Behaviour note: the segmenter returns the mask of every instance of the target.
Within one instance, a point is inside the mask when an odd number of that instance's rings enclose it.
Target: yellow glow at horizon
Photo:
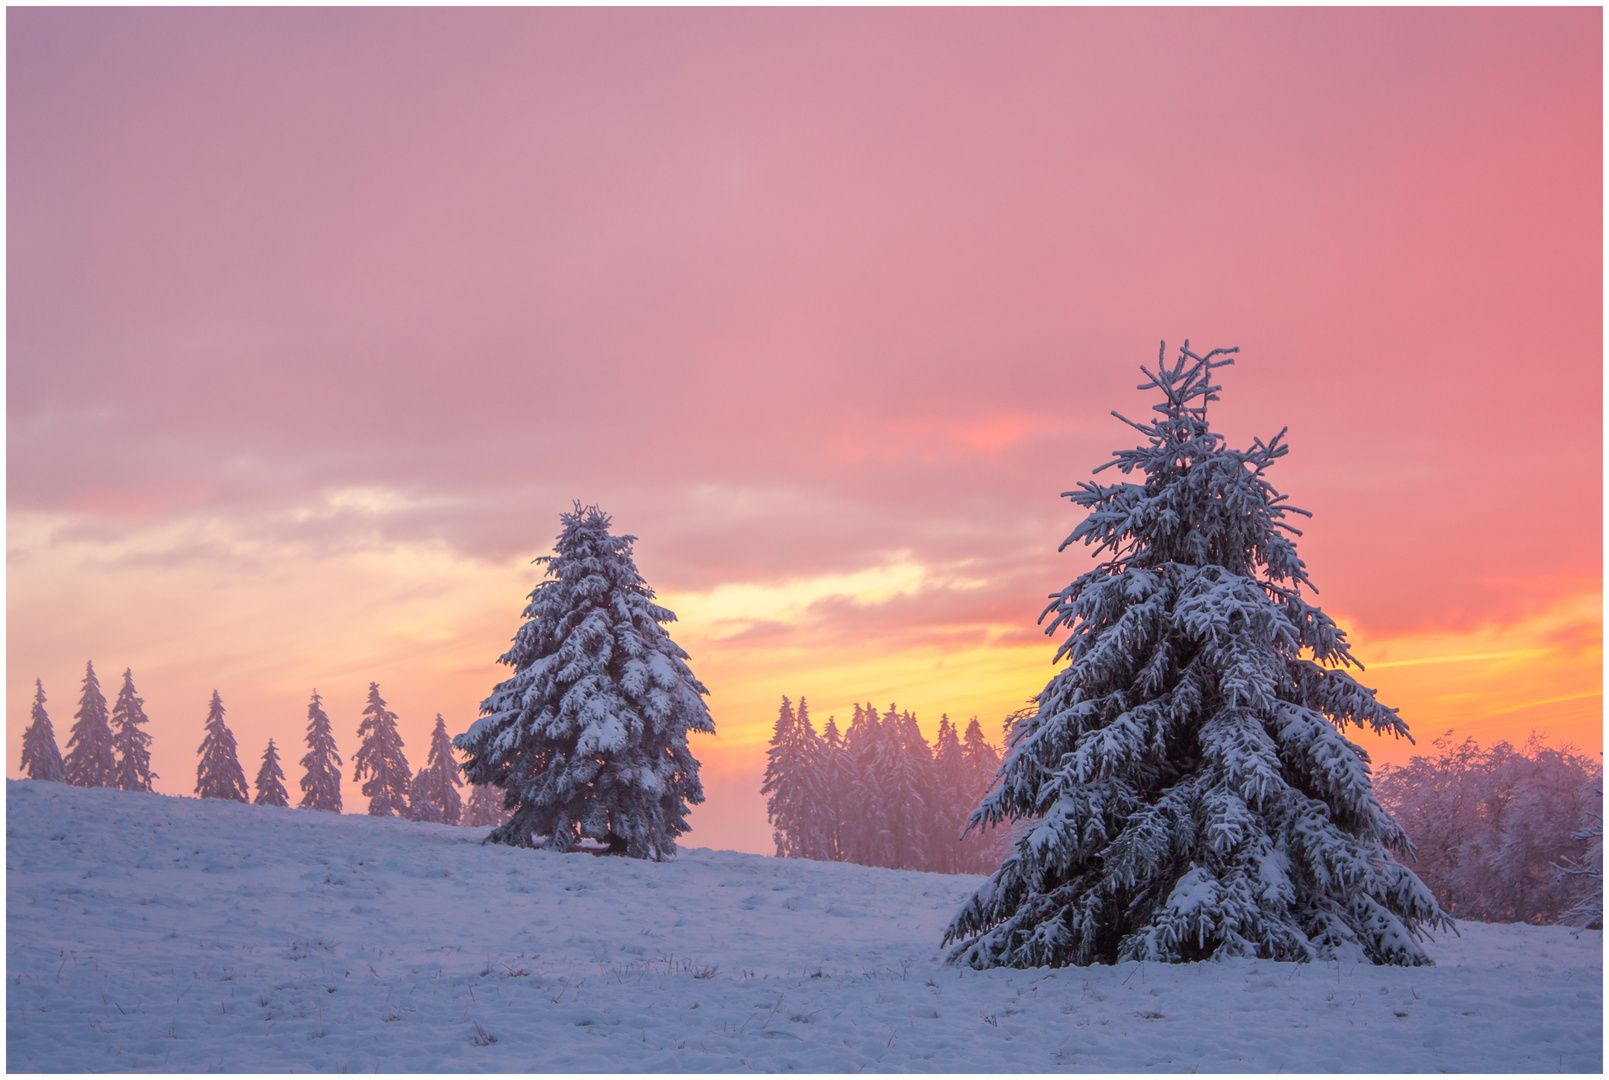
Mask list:
[[[875,603],[917,591],[929,574],[925,567],[911,559],[909,552],[901,552],[892,562],[850,574],[824,575],[812,578],[797,578],[773,584],[726,583],[704,592],[671,592],[658,595],[658,603],[676,612],[679,623],[686,625],[713,625],[726,621],[767,621],[800,615],[811,603],[832,596],[849,596],[861,603]]]
[[[246,759],[272,734],[283,744],[299,740],[308,692],[315,683],[353,728],[368,680],[377,679],[404,721],[409,745],[422,739],[437,709],[466,726],[479,702],[508,671],[494,664],[518,626],[525,598],[542,574],[525,556],[499,563],[466,558],[439,542],[379,542],[355,549],[279,542],[219,519],[199,518],[116,535],[71,532],[71,519],[18,513],[9,519],[8,775],[14,775],[36,675],[44,675],[60,743],[64,745],[86,659],[95,659],[105,687],[131,665],[153,719],[163,790],[183,793],[208,689],[221,688]],[[941,712],[960,722],[977,713],[991,739],[1000,740],[1000,722],[1055,674],[1055,639],[1000,641],[1028,624],[967,627],[973,636],[945,646],[886,639],[876,645],[725,640],[739,623],[798,621],[814,601],[837,595],[870,605],[940,582],[958,584],[953,567],[925,567],[905,552],[884,565],[853,573],[664,593],[659,601],[679,614],[671,635],[693,655],[693,671],[707,685],[719,735],[695,740],[698,755],[732,776],[761,766],[781,695],[808,697],[818,727],[833,713],[843,727],[857,701],[912,710],[931,739]],[[1408,721],[1418,747],[1349,733],[1379,761],[1403,761],[1450,727],[1488,744],[1502,737],[1518,744],[1532,728],[1594,754],[1602,748],[1601,592],[1561,597],[1539,615],[1464,631],[1370,637],[1352,633],[1354,652],[1368,667],[1358,678]],[[384,493],[349,491],[308,512],[321,514],[338,505],[381,515],[402,505]]]

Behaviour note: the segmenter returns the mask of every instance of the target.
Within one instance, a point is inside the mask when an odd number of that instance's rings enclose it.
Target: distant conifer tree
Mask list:
[[[397,716],[386,708],[386,703],[380,696],[377,683],[371,682],[368,699],[358,731],[361,746],[354,758],[353,780],[368,779],[361,789],[362,794],[370,797],[369,814],[373,816],[394,816],[409,817],[408,798],[412,774],[403,749],[403,742],[396,726]]]
[[[506,824],[511,815],[510,811],[504,808],[505,791],[489,784],[471,784],[471,792],[464,811],[463,824],[472,827],[498,827]]]
[[[844,830],[847,835],[845,860],[862,865],[882,865],[882,799],[878,757],[881,733],[876,707],[869,703],[863,707],[857,703],[851,723],[845,733],[845,746],[841,756],[843,784]]]
[[[784,695],[768,753],[768,765],[762,785],[762,794],[769,795],[767,811],[779,857],[824,859],[825,833],[818,767],[821,751],[819,740],[810,724],[807,703],[802,697],[796,714]]]
[[[305,772],[299,784],[304,794],[299,805],[303,808],[340,813],[342,809],[341,781],[342,775],[340,768],[344,763],[337,750],[330,721],[321,706],[321,698],[315,688],[309,704],[306,743],[309,749],[300,762]]]
[[[413,779],[411,794],[411,815],[414,820],[455,825],[459,824],[464,803],[457,789],[462,786],[458,766],[443,717],[438,713],[429,751],[427,765]]]
[[[843,740],[834,717],[830,715],[821,735],[821,751],[816,768],[821,795],[821,811],[823,815],[824,858],[833,861],[844,861],[844,778]]]
[[[807,700],[801,695],[796,715],[796,729],[803,744],[805,765],[805,787],[803,847],[804,857],[816,860],[831,859],[829,833],[830,816],[829,797],[825,787],[826,777],[822,768],[826,754],[825,747],[810,718]]]
[[[689,806],[703,801],[697,761],[688,747],[688,733],[715,731],[704,700],[707,691],[687,667],[687,655],[663,629],[675,614],[655,603],[631,555],[634,537],[609,534],[610,518],[597,508],[577,505],[562,517],[563,528],[543,580],[532,593],[513,646],[499,661],[516,669],[482,704],[482,717],[454,743],[470,755],[464,771],[471,783],[489,783],[513,792],[516,808],[510,821],[491,834],[489,841],[567,851],[584,837],[604,843],[611,852],[656,860],[674,856],[676,837],[686,831]]]
[[[886,762],[883,785],[885,825],[888,835],[885,865],[903,869],[925,869],[927,861],[925,846],[926,825],[929,812],[924,796],[931,783],[931,751],[920,731],[914,716],[908,711],[897,714],[892,704],[881,725],[884,733],[882,761]]]
[[[75,715],[76,722],[72,729],[64,762],[64,777],[69,784],[82,787],[114,787],[117,782],[117,765],[113,734],[110,726],[107,705],[91,663],[88,663],[79,709]]]
[[[64,781],[64,764],[54,736],[52,723],[44,706],[46,699],[41,680],[36,679],[36,693],[31,715],[31,723],[24,733],[22,757],[20,767],[30,779],[58,782]]]
[[[1232,362],[1224,349],[1197,356],[1185,345],[1173,367],[1160,362],[1141,387],[1161,393],[1149,424],[1129,422],[1146,442],[1108,462],[1143,483],[1082,484],[1067,495],[1089,513],[1062,546],[1084,541],[1107,558],[1051,598],[1048,632],[1067,631],[1056,660],[1069,659],[1011,729],[1009,757],[972,821],[1022,824],[1016,848],[946,929],[952,961],[982,968],[1245,957],[1299,961],[1350,958],[1405,965],[1430,963],[1420,941],[1426,928],[1451,925],[1427,888],[1394,857],[1410,849],[1403,831],[1374,795],[1366,753],[1341,733],[1348,723],[1383,734],[1406,735],[1406,724],[1345,670],[1353,662],[1343,631],[1301,593],[1312,586],[1285,517],[1292,512],[1264,474],[1287,450],[1282,436],[1235,451],[1207,424],[1214,369]]]
[[[143,700],[136,694],[131,669],[126,669],[122,688],[114,705],[111,718],[115,748],[118,756],[116,785],[123,790],[150,792],[153,788],[152,781],[158,776],[150,770],[150,752],[151,736],[141,728],[149,721],[143,710]]]
[[[246,803],[250,798],[243,770],[239,762],[236,740],[224,721],[225,710],[218,692],[214,689],[205,726],[205,736],[198,749],[199,760],[195,793],[202,798],[222,799]]]
[[[288,793],[283,782],[284,776],[273,739],[270,738],[267,745],[255,783],[257,794],[253,801],[257,805],[288,807]]]
[[[965,827],[969,810],[983,793],[972,790],[964,755],[955,725],[944,714],[941,718],[933,755],[931,869],[945,873],[963,872],[961,835]]]
[[[999,750],[988,742],[978,718],[975,714],[966,728],[963,749],[967,788],[966,807],[976,807],[988,792],[998,772],[1001,760]],[[998,868],[1008,846],[1006,830],[990,827],[986,821],[965,830],[961,843],[961,872],[989,874]]]

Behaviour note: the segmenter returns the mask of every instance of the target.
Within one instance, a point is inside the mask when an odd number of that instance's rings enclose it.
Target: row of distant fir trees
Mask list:
[[[779,856],[946,873],[990,873],[999,866],[1006,849],[1004,832],[964,834],[971,811],[982,800],[1000,765],[999,750],[987,742],[978,719],[974,716],[963,733],[946,715],[941,718],[935,744],[928,744],[911,712],[898,712],[892,703],[880,719],[875,705],[855,705],[852,720],[841,736],[834,717],[829,717],[821,734],[815,732],[803,697],[796,711],[784,695],[770,745],[762,793],[770,796],[767,807]]]
[[[153,791],[150,758],[151,736],[142,729],[148,721],[130,669],[125,671],[123,687],[110,710],[90,662],[65,757],[58,748],[41,680],[37,680],[30,725],[24,733],[21,769],[31,779],[134,791]],[[413,774],[393,714],[372,681],[358,734],[361,744],[353,760],[352,780],[365,781],[360,791],[369,798],[370,816],[398,816],[412,820],[474,826],[498,826],[508,820],[499,791],[473,784],[467,804],[457,789],[464,786],[443,717],[438,712],[425,770]],[[282,807],[291,805],[277,746],[270,737],[255,780],[256,796],[252,799],[220,696],[214,689],[198,754],[196,796]],[[308,707],[307,753],[302,759],[301,808],[342,812],[342,761],[330,723],[315,689]]]

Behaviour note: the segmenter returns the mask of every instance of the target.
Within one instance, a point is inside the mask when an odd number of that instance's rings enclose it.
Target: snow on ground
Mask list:
[[[1439,967],[1419,969],[1255,961],[977,972],[944,966],[937,945],[945,922],[980,879],[807,862],[695,848],[666,864],[479,846],[479,830],[18,781],[7,781],[7,1066],[8,1070],[697,1071],[773,1070],[1084,1071],[1602,1071],[1602,933],[1470,923],[1432,947]]]

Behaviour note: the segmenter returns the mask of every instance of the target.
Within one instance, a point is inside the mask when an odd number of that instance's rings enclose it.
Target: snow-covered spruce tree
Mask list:
[[[966,802],[967,812],[978,805],[993,784],[1001,763],[999,750],[988,742],[978,718],[975,714],[970,720],[965,733],[963,755],[970,784],[970,795]],[[961,872],[991,874],[1000,866],[1011,847],[1010,830],[996,828],[967,830],[961,839]],[[1007,730],[1021,716],[1007,717]],[[1031,715],[1032,710],[1026,710],[1023,715]]]
[[[225,711],[218,692],[214,689],[205,726],[206,735],[198,748],[199,761],[195,794],[202,798],[225,799],[245,803],[249,801],[249,793],[242,767],[239,762],[236,741],[224,720]]]
[[[53,727],[44,705],[46,697],[42,687],[42,680],[36,678],[36,693],[31,712],[31,723],[24,733],[22,757],[20,767],[30,779],[59,782],[64,780],[64,768],[62,758],[54,736]]]
[[[923,795],[931,786],[931,752],[911,712],[897,713],[892,703],[883,720],[878,772],[881,778],[882,809],[881,830],[886,838],[885,861],[880,864],[899,869],[927,869],[926,837],[930,810]]]
[[[305,772],[299,784],[304,794],[299,805],[304,808],[340,813],[342,808],[341,784],[342,776],[340,766],[344,763],[337,751],[331,723],[321,706],[321,698],[315,688],[309,705],[306,742],[309,749],[300,762]]]
[[[821,751],[816,770],[821,797],[823,860],[844,861],[844,824],[843,811],[844,771],[843,740],[833,716],[829,716],[821,736]]]
[[[370,797],[369,814],[373,816],[392,816],[409,817],[408,798],[413,775],[404,753],[402,740],[396,725],[397,716],[388,710],[385,701],[380,697],[377,683],[371,682],[368,699],[358,731],[361,745],[354,758],[353,781],[368,779],[361,789],[362,794]]]
[[[813,727],[806,698],[801,696],[796,714],[797,729],[804,746],[807,785],[805,790],[802,857],[822,861],[830,860],[832,847],[830,836],[831,822],[830,801],[825,787],[826,775],[824,768],[826,755],[825,745]]]
[[[1164,395],[1150,424],[1134,424],[1148,443],[1107,463],[1143,477],[1143,484],[1084,485],[1067,495],[1090,512],[1062,546],[1083,540],[1109,557],[1052,598],[1049,632],[1069,630],[1056,656],[1072,660],[1036,697],[1036,710],[1014,723],[1001,776],[972,818],[973,824],[1023,820],[1026,828],[1014,851],[953,919],[944,940],[960,942],[949,958],[975,967],[1063,965],[1126,960],[1190,961],[1226,955],[1302,960],[1349,956],[1406,966],[1430,963],[1419,943],[1426,928],[1451,925],[1425,886],[1396,860],[1408,839],[1373,794],[1367,754],[1339,732],[1348,723],[1401,737],[1407,725],[1340,667],[1353,663],[1342,630],[1300,594],[1312,585],[1283,518],[1294,511],[1264,478],[1265,469],[1287,452],[1282,436],[1235,451],[1207,426],[1207,405],[1217,397],[1212,375],[1234,349],[1194,355],[1185,344],[1172,368],[1162,362],[1141,387]]]
[[[284,785],[284,774],[280,764],[274,740],[270,737],[255,782],[257,793],[253,801],[257,805],[288,807],[288,793]]]
[[[874,767],[872,757],[877,739],[877,708],[856,702],[849,726],[843,732],[843,747],[838,754],[838,810],[843,819],[838,828],[838,846],[843,852],[843,861],[869,867],[875,854],[875,836],[870,825],[870,795],[875,794],[875,786],[866,782],[867,776]]]
[[[459,824],[463,809],[463,801],[458,789],[463,783],[459,775],[459,769],[443,717],[438,713],[432,736],[426,767],[414,777],[411,790],[410,813],[413,820],[454,825]]]
[[[156,775],[151,770],[149,749],[152,737],[141,728],[149,721],[143,710],[143,700],[136,694],[131,669],[126,669],[122,688],[112,710],[111,721],[114,744],[118,756],[116,786],[123,790],[150,792]]]
[[[820,858],[825,830],[819,816],[821,801],[815,767],[820,756],[817,736],[810,727],[805,702],[801,698],[799,715],[795,713],[788,698],[784,695],[767,753],[768,761],[761,792],[769,797],[767,804],[768,821],[772,824],[777,857],[802,858]]]
[[[117,782],[117,765],[113,735],[109,722],[107,704],[91,663],[87,664],[79,710],[75,714],[76,722],[71,731],[64,763],[64,777],[67,783],[83,787],[115,787]]]
[[[934,747],[931,796],[933,834],[930,840],[929,870],[951,874],[963,872],[961,837],[966,825],[968,809],[978,801],[973,790],[956,728],[948,719],[947,714],[942,716]]]
[[[516,806],[509,821],[489,835],[488,841],[566,851],[586,836],[631,857],[661,859],[674,856],[676,837],[686,831],[689,805],[704,801],[697,763],[688,746],[688,732],[715,732],[703,698],[708,692],[686,665],[687,656],[662,627],[676,616],[656,604],[631,555],[635,537],[609,535],[610,518],[597,508],[577,505],[563,516],[554,556],[544,556],[547,578],[532,591],[512,648],[499,659],[516,670],[482,704],[482,717],[453,743],[469,755],[464,774],[473,783],[491,784],[512,793]]]

